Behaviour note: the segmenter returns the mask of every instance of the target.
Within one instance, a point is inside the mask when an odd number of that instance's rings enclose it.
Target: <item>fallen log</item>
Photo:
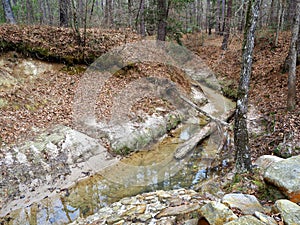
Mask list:
[[[210,122],[202,128],[197,132],[192,137],[177,148],[174,154],[174,158],[179,160],[183,158],[198,145],[198,143],[202,141],[207,137],[217,130],[219,125],[224,125],[224,124],[228,125],[228,123],[223,121],[223,120],[227,121],[227,119],[232,117],[235,112],[235,110],[231,110],[221,115],[221,119],[213,120],[217,122]],[[224,123],[217,123],[221,121]]]

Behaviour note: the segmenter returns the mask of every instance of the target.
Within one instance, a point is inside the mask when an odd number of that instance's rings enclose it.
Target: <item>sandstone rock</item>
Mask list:
[[[113,216],[108,217],[106,221],[108,225],[109,224],[114,224],[119,222],[123,219],[121,217],[116,215],[111,215]]]
[[[266,224],[253,216],[249,215],[245,215],[247,216],[243,216],[235,220],[224,224],[225,225],[266,225]]]
[[[209,224],[214,225],[220,225],[233,220],[237,219],[237,217],[228,207],[221,203],[214,201],[212,201],[201,207],[200,212],[202,216],[204,216],[209,223]]]
[[[172,225],[176,224],[176,218],[174,215],[173,217],[165,218],[161,218],[161,219],[156,221],[153,223],[151,224],[162,225]]]
[[[292,157],[272,164],[268,167],[264,175],[264,179],[268,182],[279,188],[291,201],[296,202],[300,202],[300,155],[298,156]]]
[[[170,207],[163,210],[158,214],[154,217],[157,219],[159,219],[163,217],[174,216],[186,214],[191,213],[196,211],[201,207],[197,204],[194,204],[190,205],[183,205],[174,207]]]
[[[142,222],[146,222],[152,218],[153,217],[149,214],[142,214],[137,216],[137,220]]]
[[[127,211],[122,214],[122,216],[131,216],[137,214],[143,214],[145,212],[146,208],[146,204],[140,204],[142,205],[133,206],[133,207],[131,206]]]
[[[272,155],[262,155],[264,156],[260,156],[255,162],[254,165],[258,166],[264,174],[265,171],[271,164],[276,163],[285,159]]]
[[[252,195],[242,194],[237,194],[231,193],[233,194],[227,194],[223,197],[222,202],[223,203],[230,206],[232,208],[237,208],[241,210],[244,214],[253,214],[257,211],[262,212],[264,212],[264,209],[259,202],[256,197]]]
[[[276,211],[280,213],[286,225],[296,225],[300,224],[300,206],[297,205],[297,204],[285,199],[281,200],[277,200],[275,203],[274,207]]]
[[[183,221],[183,225],[198,225],[198,219],[191,219],[189,220],[188,220],[184,222]]]
[[[277,222],[271,217],[259,212],[255,212],[254,215],[257,219],[258,217],[258,219],[266,224],[271,225],[277,225]]]

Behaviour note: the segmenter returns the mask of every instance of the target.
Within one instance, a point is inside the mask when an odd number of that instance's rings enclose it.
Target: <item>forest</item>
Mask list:
[[[0,224],[196,224],[300,224],[300,122],[299,118],[300,0],[52,0],[2,0],[0,14]]]

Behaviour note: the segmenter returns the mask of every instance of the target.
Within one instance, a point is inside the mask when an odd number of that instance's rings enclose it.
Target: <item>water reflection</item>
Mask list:
[[[171,137],[165,138],[150,150],[141,151],[121,160],[118,164],[108,167],[103,171],[78,182],[75,186],[69,189],[65,189],[54,195],[30,206],[12,212],[4,218],[0,219],[0,224],[7,225],[22,225],[26,224],[30,225],[41,224],[67,224],[79,217],[86,217],[94,213],[102,207],[119,200],[124,197],[131,196],[144,192],[154,191],[160,189],[167,190],[181,188],[189,188],[214,175],[210,168],[214,166],[214,160],[218,154],[221,138],[217,136],[223,134],[220,132],[216,132],[217,137],[210,138],[199,146],[182,160],[175,160],[174,153],[179,144],[184,142],[187,130],[183,127],[178,133]],[[190,127],[190,132],[194,130]]]

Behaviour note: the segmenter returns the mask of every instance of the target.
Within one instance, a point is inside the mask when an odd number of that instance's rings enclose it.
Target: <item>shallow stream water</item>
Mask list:
[[[124,197],[131,196],[144,192],[147,192],[161,189],[166,190],[181,188],[191,188],[202,181],[212,177],[218,173],[218,169],[220,165],[226,166],[226,159],[219,158],[219,146],[224,137],[222,132],[217,132],[197,147],[182,160],[175,160],[174,153],[179,144],[189,139],[193,133],[200,125],[191,124],[186,124],[177,129],[170,135],[165,137],[149,149],[145,149],[131,155],[123,159],[118,163],[94,175],[79,181],[72,187],[65,189],[27,207],[13,211],[5,217],[0,219],[0,224],[15,224],[30,225],[41,224],[45,225],[50,224],[67,224],[79,217],[85,217],[94,213],[100,208],[106,205],[119,200]],[[204,91],[210,101],[206,106],[205,111],[216,111],[219,115],[232,108],[234,104],[207,87]],[[24,64],[26,70],[32,70],[31,75],[34,76],[45,71],[35,71],[41,65],[35,65],[32,61]]]
[[[211,178],[218,173],[217,169],[212,167],[215,156],[217,150],[217,146],[213,146],[208,140],[198,147],[183,160],[178,161],[173,158],[174,144],[171,139],[164,142],[151,151],[142,151],[134,154],[124,159],[119,163],[104,171],[79,181],[74,187],[64,190],[54,195],[39,202],[35,203],[28,207],[13,211],[0,221],[4,224],[18,224],[22,225],[45,224],[66,224],[74,220],[79,217],[85,217],[94,213],[102,207],[119,200],[124,197],[132,196],[140,193],[158,190],[168,190],[182,188],[193,188],[193,185],[197,184],[206,179]],[[224,159],[223,164],[227,162]]]

